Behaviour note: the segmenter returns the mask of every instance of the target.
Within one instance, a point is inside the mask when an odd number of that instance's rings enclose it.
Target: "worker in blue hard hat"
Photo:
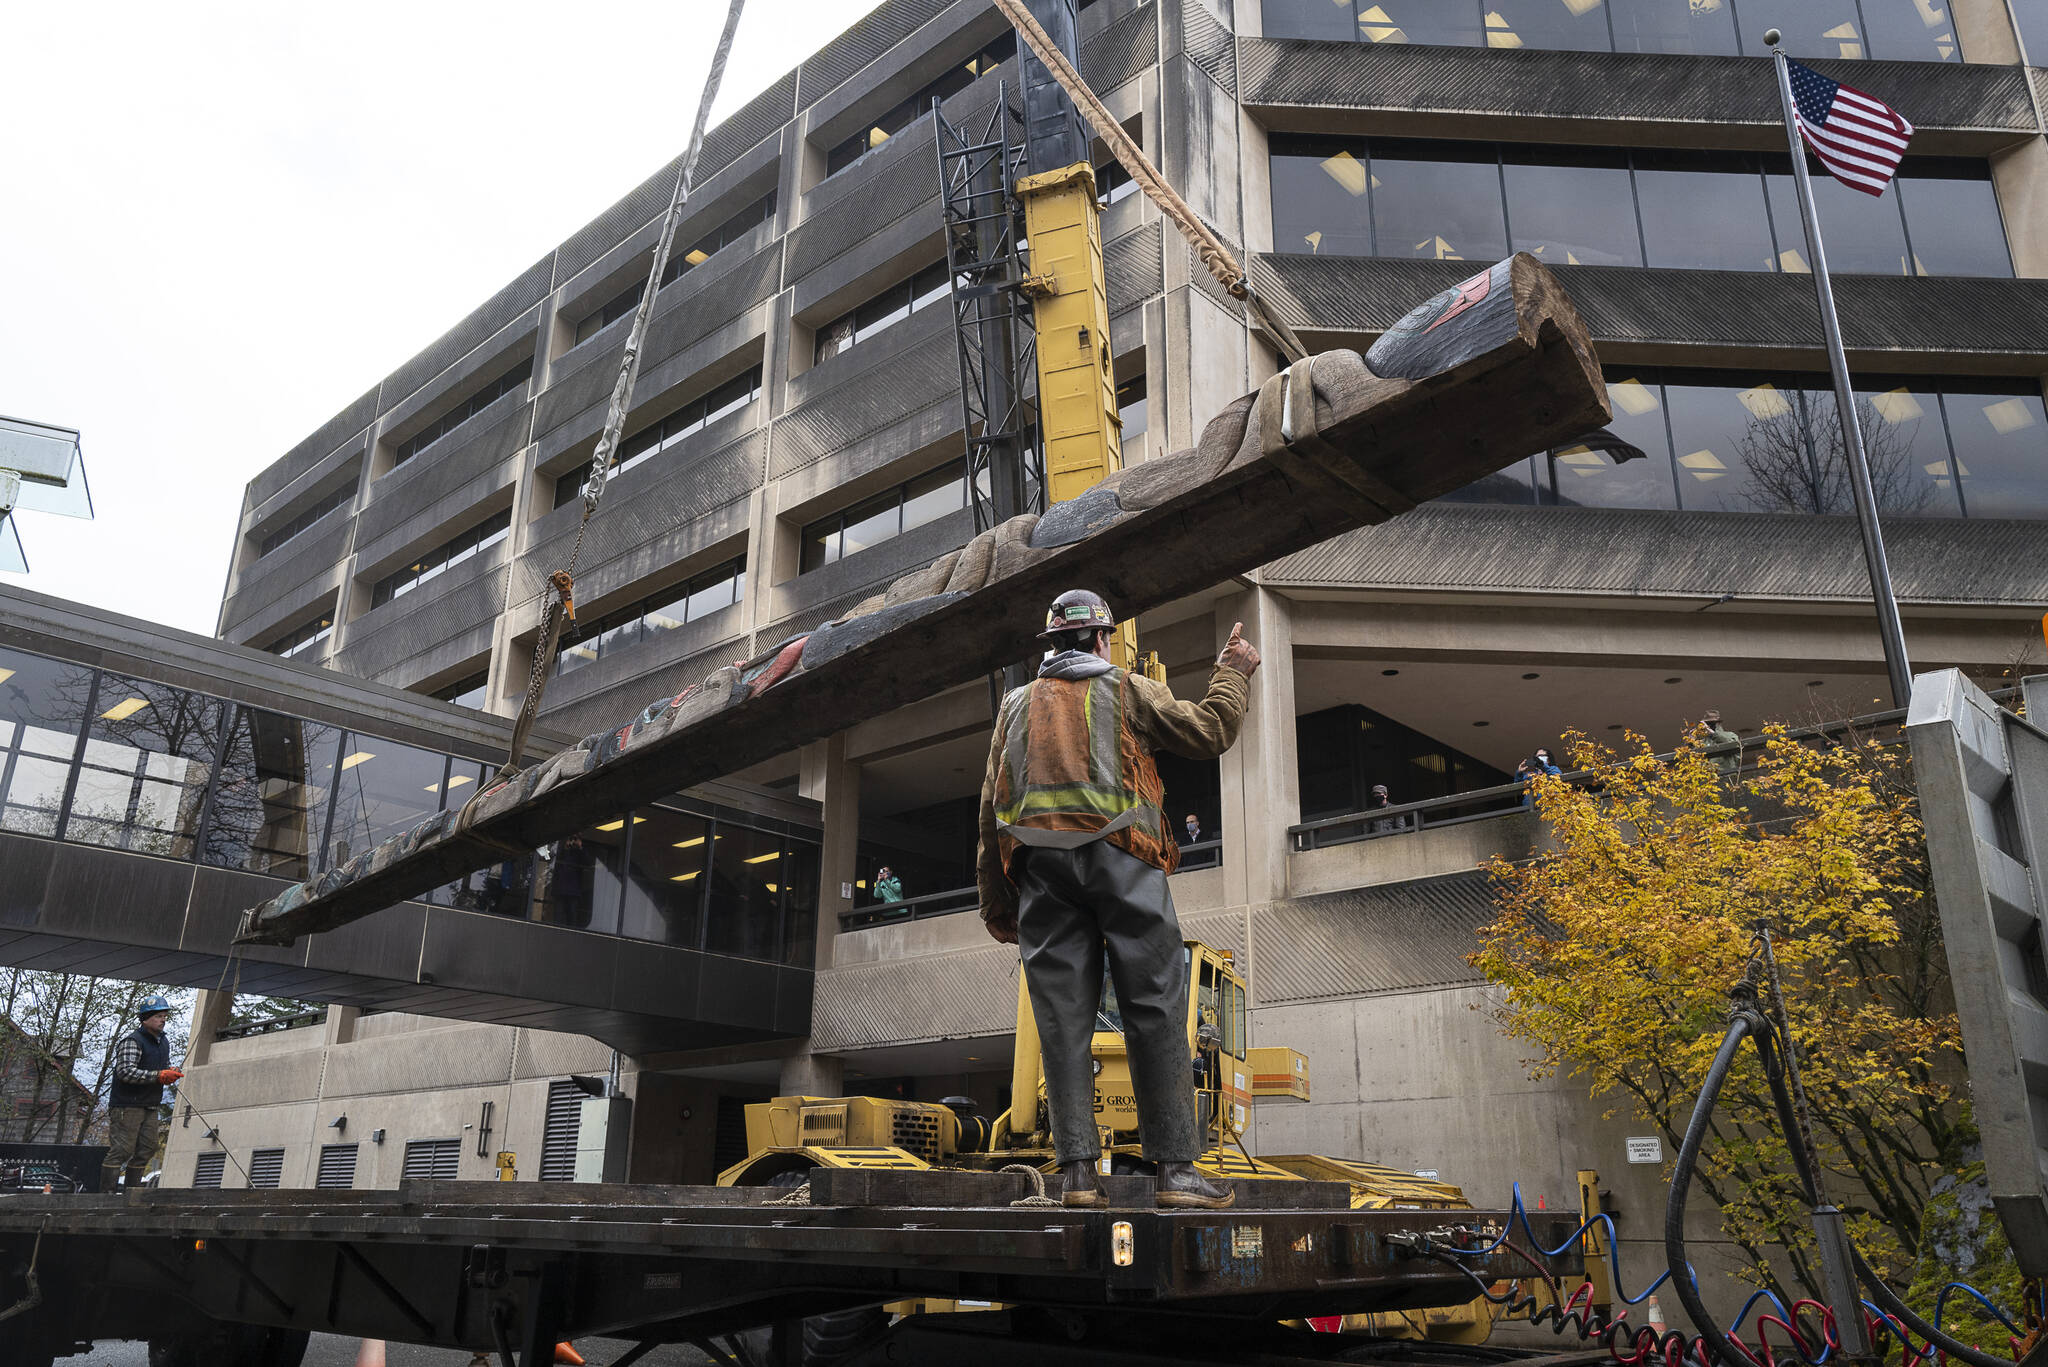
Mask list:
[[[165,1086],[181,1080],[184,1073],[170,1064],[170,1045],[165,1033],[172,1004],[160,994],[150,994],[134,1008],[139,1023],[117,1042],[109,1114],[110,1147],[102,1167],[100,1191],[111,1194],[125,1168],[128,1188],[138,1188],[156,1153]]]

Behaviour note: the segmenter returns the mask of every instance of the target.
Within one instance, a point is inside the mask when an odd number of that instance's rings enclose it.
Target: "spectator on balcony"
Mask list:
[[[1551,754],[1547,748],[1539,747],[1535,752],[1533,758],[1533,765],[1538,772],[1553,775],[1558,775],[1562,772],[1560,768],[1553,760]]]
[[[903,901],[903,893],[900,879],[889,866],[882,866],[878,871],[874,885],[874,893],[877,901],[884,903],[895,903]]]
[[[1525,808],[1533,806],[1533,791],[1527,786],[1530,781],[1538,777],[1560,775],[1561,769],[1552,762],[1548,748],[1538,748],[1533,757],[1519,761],[1515,775],[1516,781],[1524,785],[1520,803]]]
[[[1193,813],[1188,813],[1185,818],[1184,826],[1185,834],[1185,845],[1191,845],[1198,844],[1206,838],[1197,815]]]
[[[1408,817],[1404,815],[1378,818],[1370,822],[1368,827],[1369,833],[1377,835],[1399,832],[1408,829]],[[1381,784],[1372,786],[1370,799],[1367,805],[1369,811],[1393,806],[1388,785]]]
[[[1702,714],[1700,726],[1705,729],[1705,753],[1719,774],[1726,778],[1739,772],[1742,760],[1740,735],[1723,725],[1720,713],[1715,709],[1710,709]]]

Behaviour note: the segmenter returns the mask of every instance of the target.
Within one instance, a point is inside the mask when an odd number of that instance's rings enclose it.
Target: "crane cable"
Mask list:
[[[493,781],[501,781],[516,772],[539,710],[563,628],[574,619],[574,574],[586,531],[599,505],[621,437],[640,364],[641,351],[702,148],[710,111],[720,86],[746,0],[731,0],[726,22],[711,61],[683,161],[680,166],[643,291],[635,311],[588,477],[582,491],[582,515],[566,568],[552,572],[545,594],[549,597],[536,643],[532,671],[508,750],[508,760]]]
[[[1269,333],[1293,362],[1307,358],[1308,351],[1289,326],[1277,316],[1252,287],[1247,273],[1225,244],[1193,211],[1105,106],[1027,8],[1023,0],[993,0],[997,8],[1006,16],[1126,171],[1168,219],[1174,223],[1215,280],[1234,297],[1248,303],[1259,326]]]

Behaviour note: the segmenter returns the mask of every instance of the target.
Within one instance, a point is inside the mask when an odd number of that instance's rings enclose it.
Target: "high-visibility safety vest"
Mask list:
[[[1007,696],[997,724],[1003,738],[994,801],[1003,867],[1013,880],[1015,855],[1023,847],[1071,848],[1101,839],[1170,874],[1178,867],[1179,850],[1163,821],[1163,785],[1151,754],[1140,744],[1131,726],[1132,689],[1125,671],[1119,668],[1089,679],[1038,678]]]

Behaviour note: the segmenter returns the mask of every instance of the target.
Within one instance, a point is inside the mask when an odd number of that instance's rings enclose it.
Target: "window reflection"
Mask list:
[[[204,842],[204,863],[295,879],[306,878],[321,840],[341,737],[340,729],[244,706],[236,708]]]
[[[1641,151],[1633,155],[1647,263],[1654,267],[1758,271],[1774,269],[1776,256],[1758,162],[1753,154],[1704,151]]]
[[[1486,45],[1497,49],[1530,48],[1559,50],[1606,51],[1612,47],[1606,0],[1484,0],[1482,6]]]
[[[93,681],[92,669],[0,648],[0,829],[44,836],[54,836]]]
[[[1376,251],[1383,256],[1492,262],[1508,254],[1497,154],[1492,144],[1377,140],[1372,143],[1370,199]]]
[[[621,925],[622,933],[632,938],[693,948],[699,943],[702,904],[708,887],[704,876],[716,836],[705,818],[652,807],[639,814],[646,819],[635,829]]]
[[[1615,0],[1610,9],[1616,51],[1640,53],[1734,55],[1740,52],[1733,11],[1727,0]]]
[[[327,857],[322,868],[337,867],[389,837],[404,832],[441,809],[440,794],[447,762],[443,755],[352,731],[341,743]]]
[[[2048,67],[2048,0],[2010,0],[2011,11],[2017,23],[2019,34],[2028,64],[2037,67]]]
[[[1549,453],[1549,482],[1555,503],[1566,506],[1675,508],[1661,385],[1634,373],[1609,374],[1607,388],[1614,415],[1608,430],[1647,453],[1644,459],[1617,460],[1612,454],[1579,444]]]
[[[1955,159],[1931,159],[1893,182],[1892,192],[1899,200],[1912,237],[1913,274],[2011,277],[2014,273],[1996,195],[1986,163]],[[1823,219],[1829,226],[1829,248],[1832,252],[1833,220]]]
[[[790,875],[784,867],[785,853],[780,835],[732,826],[723,827],[712,862],[711,883],[706,908],[706,931],[704,946],[710,952],[760,959],[775,957],[783,886]]]
[[[2036,392],[1999,395],[1944,394],[1943,400],[1966,512],[1972,517],[2036,517],[2048,512],[2048,487],[2044,487],[2044,467],[2048,467],[2048,414],[2044,414],[2042,397]]]
[[[1892,207],[1817,171],[1809,177],[1831,272],[1912,275],[1902,218]],[[1766,158],[1771,169],[1766,179],[1773,224],[1777,231],[1779,270],[1790,273],[1811,273],[1798,202],[1796,184],[1787,157]]]
[[[612,933],[618,932],[622,863],[627,841],[628,818],[615,818],[548,846],[538,854],[532,919],[554,925]],[[645,819],[637,815],[629,820],[637,828]]]
[[[159,683],[103,673],[64,830],[66,840],[185,859],[193,855],[206,789],[222,744],[227,707],[222,701]]]
[[[1552,265],[1643,265],[1643,252],[1634,210],[1627,154],[1604,150],[1508,148],[1504,150],[1503,172],[1513,231],[1513,251],[1525,250]]]

